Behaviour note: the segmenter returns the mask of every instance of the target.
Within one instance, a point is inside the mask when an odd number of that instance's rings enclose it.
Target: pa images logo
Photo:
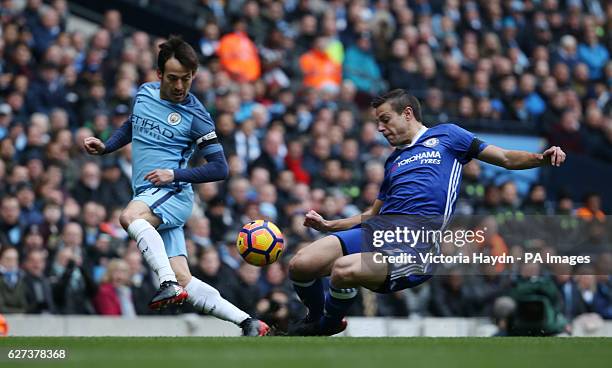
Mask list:
[[[173,126],[177,125],[181,122],[182,118],[180,114],[175,112],[173,112],[168,115],[167,120],[168,124],[172,125]]]
[[[439,143],[439,139],[437,138],[432,138],[428,139],[423,143],[426,147],[430,147],[430,148],[435,146]]]

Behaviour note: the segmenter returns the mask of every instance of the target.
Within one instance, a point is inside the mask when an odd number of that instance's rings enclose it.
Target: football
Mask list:
[[[284,248],[284,239],[280,230],[276,225],[269,221],[263,220],[255,220],[244,225],[238,235],[236,244],[238,251],[247,263],[257,266],[263,266],[275,262],[280,256]]]

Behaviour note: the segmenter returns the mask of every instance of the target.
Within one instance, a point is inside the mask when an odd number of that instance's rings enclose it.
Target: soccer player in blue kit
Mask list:
[[[379,130],[395,149],[385,162],[385,174],[378,197],[370,208],[362,214],[339,220],[327,220],[313,210],[306,214],[304,225],[320,231],[332,233],[303,248],[290,260],[289,273],[297,294],[308,309],[308,314],[304,319],[290,327],[290,335],[333,335],[346,329],[345,315],[357,293],[357,287],[364,287],[379,293],[388,293],[416,286],[431,278],[431,273],[414,271],[416,267],[402,267],[395,269],[389,263],[375,262],[374,253],[363,249],[364,229],[361,216],[389,215],[436,216],[440,217],[440,228],[444,228],[452,216],[460,185],[462,166],[474,158],[511,170],[527,169],[545,165],[560,166],[567,155],[557,146],[550,147],[541,154],[522,151],[506,150],[483,142],[469,132],[453,124],[442,124],[427,129],[421,121],[421,109],[418,100],[404,90],[394,90],[372,101]],[[321,278],[330,276],[329,294],[325,295]]]
[[[234,323],[242,328],[243,336],[262,336],[268,333],[269,327],[263,322],[253,318],[223,298],[216,289],[191,275],[186,258],[187,253],[183,228],[192,211],[194,194],[191,183],[198,183],[224,180],[228,174],[228,167],[222,147],[217,139],[214,123],[206,109],[189,91],[198,66],[197,55],[191,46],[177,37],[172,37],[160,46],[157,72],[160,82],[145,83],[138,89],[129,119],[105,142],[93,137],[85,138],[84,145],[88,153],[99,155],[111,153],[132,142],[133,171],[132,176],[133,199],[119,216],[121,224],[131,237],[137,241],[138,247],[149,265],[157,273],[161,286],[148,305],[153,309],[158,309],[168,304],[180,304],[187,299],[196,309]],[[189,159],[197,148],[208,163],[192,168],[187,167]]]

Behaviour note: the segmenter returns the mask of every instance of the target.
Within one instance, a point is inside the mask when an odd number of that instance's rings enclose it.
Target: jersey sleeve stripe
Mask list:
[[[454,200],[454,196],[459,178],[462,165],[455,158],[453,165],[450,176],[447,191],[447,196],[444,214],[444,219],[442,227],[443,230],[445,228],[450,218],[450,214],[452,213],[452,204]]]
[[[461,180],[461,170],[463,169],[463,165],[457,159],[457,170],[455,173],[455,182],[453,183],[453,187],[451,191],[451,199],[449,204],[448,205],[448,214],[446,219],[447,223],[449,221],[453,215],[453,206],[455,205],[455,201],[457,198],[459,183]]]
[[[458,191],[457,191],[460,180],[461,175],[462,165],[458,160],[457,162],[457,166],[451,190],[451,196],[450,201],[448,205],[448,212],[445,220],[448,224],[452,216],[453,212],[453,208],[455,201],[456,200]]]
[[[445,206],[444,215],[444,224],[446,224],[446,218],[448,213],[448,209],[450,200],[450,193],[452,185],[453,182],[457,164],[457,160],[454,160],[453,164],[449,178],[449,182],[447,188],[447,193]]]

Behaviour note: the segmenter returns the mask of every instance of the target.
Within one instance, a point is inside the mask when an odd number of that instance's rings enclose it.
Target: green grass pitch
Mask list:
[[[612,338],[306,338],[284,337],[256,338],[217,338],[169,337],[133,338],[127,337],[71,338],[42,338],[10,337],[0,339],[0,367],[82,367],[87,368],[102,367],[106,368],[129,367],[193,367],[212,368],[221,367],[270,368],[274,367],[291,368],[297,367],[320,368],[326,367],[375,368],[398,367],[404,368],[423,367],[522,367],[573,367],[612,367]],[[9,349],[67,349],[66,360],[10,360],[7,356]]]

